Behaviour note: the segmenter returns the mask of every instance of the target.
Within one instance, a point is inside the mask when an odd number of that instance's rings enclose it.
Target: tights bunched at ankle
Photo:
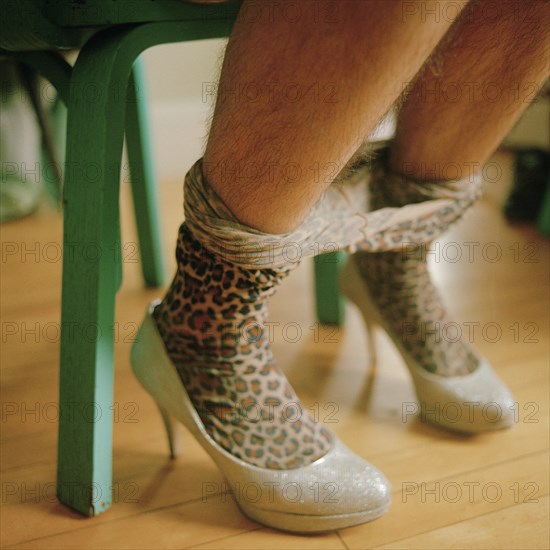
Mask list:
[[[186,175],[184,195],[185,221],[179,232],[177,250],[177,272],[165,297],[154,311],[153,316],[170,358],[177,369],[183,384],[209,435],[225,450],[246,462],[262,468],[287,469],[306,466],[324,455],[330,448],[332,439],[329,431],[309,417],[272,355],[266,324],[269,300],[278,286],[302,259],[328,249],[357,250],[394,250],[406,241],[431,240],[458,218],[464,210],[462,202],[471,200],[470,189],[459,197],[443,189],[437,198],[418,204],[369,212],[369,185],[372,169],[359,170],[346,180],[331,186],[296,230],[284,235],[265,234],[240,224],[202,176],[202,164],[199,160]]]
[[[324,252],[339,250],[348,252],[400,250],[405,243],[419,244],[433,240],[459,219],[465,211],[479,197],[480,181],[478,176],[459,181],[440,183],[409,182],[421,199],[406,203],[373,209],[369,184],[384,175],[389,179],[382,156],[373,160],[373,165],[360,167],[338,183],[332,184],[302,222],[294,231],[284,234],[267,234],[243,225],[234,217],[202,175],[202,160],[198,161],[187,174],[184,187],[185,198],[184,205],[186,224],[197,240],[220,257],[242,267],[255,268],[281,268]],[[404,181],[400,175],[389,175],[393,192],[398,193]]]

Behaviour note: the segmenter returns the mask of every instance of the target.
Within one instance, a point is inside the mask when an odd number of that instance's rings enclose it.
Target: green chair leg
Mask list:
[[[154,23],[116,29],[108,29],[94,36],[83,48],[74,68],[71,84],[69,104],[64,202],[65,207],[60,384],[60,405],[57,491],[59,499],[68,506],[86,515],[95,515],[107,509],[111,503],[112,467],[113,332],[115,296],[117,280],[115,252],[118,242],[119,185],[126,99],[126,93],[115,93],[118,89],[126,92],[132,66],[138,55],[148,47],[164,43],[227,35],[231,27],[231,20],[209,21],[207,30],[192,22],[174,22]]]
[[[347,256],[344,252],[339,251],[322,254],[314,258],[315,288],[316,310],[317,319],[320,323],[340,325],[343,324],[345,316],[345,305],[344,300],[340,293],[338,283],[339,272]]]
[[[162,285],[165,278],[165,272],[163,264],[163,248],[161,243],[157,196],[151,151],[150,134],[147,113],[147,99],[144,76],[141,63],[138,59],[134,64],[129,81],[127,103],[126,139],[137,229],[140,247],[142,273],[147,286],[154,287]]]
[[[64,185],[64,242],[60,384],[60,404],[57,496],[65,504],[86,515],[95,515],[109,508],[111,501],[112,471],[113,335],[115,296],[118,281],[117,260],[119,241],[119,182],[124,130],[124,95],[120,99],[110,92],[117,86],[126,85],[131,65],[117,67],[116,50],[112,43],[92,40],[82,51],[75,66],[72,80],[67,125],[67,167]]]

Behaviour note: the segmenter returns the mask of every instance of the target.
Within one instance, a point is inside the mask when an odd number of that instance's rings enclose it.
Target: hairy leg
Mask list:
[[[404,83],[412,79],[452,23],[442,19],[435,21],[423,18],[420,13],[407,14],[411,2],[379,0],[357,1],[352,0],[279,3],[274,9],[257,0],[244,2],[226,51],[215,112],[204,158],[204,173],[210,184],[240,222],[267,233],[282,233],[294,229],[333,180],[325,171],[328,164],[341,168],[402,92]]]
[[[497,3],[473,2],[466,7],[412,86],[399,114],[396,138],[389,152],[389,168],[392,173],[372,184],[371,207],[378,208],[422,202],[442,193],[467,194],[475,190],[477,183],[473,178],[521,114],[548,73],[550,37],[550,3],[537,1],[506,1]],[[450,342],[440,338],[439,328],[451,323],[443,302],[431,280],[426,260],[426,249],[424,245],[399,251],[357,255],[361,271],[385,320],[409,352],[426,370],[447,376],[468,374],[477,368],[478,361],[474,353],[460,341]],[[464,211],[474,202],[465,200]]]
[[[534,97],[536,92],[548,76],[550,67],[550,3],[543,0],[505,0],[497,3],[471,2],[461,13],[448,38],[443,39],[411,89],[399,114],[395,141],[390,156],[390,166],[392,170],[417,180],[432,180],[459,179],[477,171],[494,151]]]

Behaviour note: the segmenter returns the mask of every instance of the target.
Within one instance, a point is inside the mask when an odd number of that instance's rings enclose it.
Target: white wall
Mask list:
[[[187,43],[158,46],[147,50],[143,55],[150,101],[150,111],[154,152],[156,168],[160,181],[167,182],[181,183],[186,172],[190,166],[202,153],[204,141],[208,131],[209,121],[213,108],[213,101],[210,96],[206,102],[203,97],[203,86],[218,80],[226,39],[213,39]]]
[[[143,56],[149,80],[148,85],[152,101],[189,100],[201,100],[203,83],[216,82],[218,76],[227,39],[211,39],[184,43],[163,45],[151,48],[145,52]]]

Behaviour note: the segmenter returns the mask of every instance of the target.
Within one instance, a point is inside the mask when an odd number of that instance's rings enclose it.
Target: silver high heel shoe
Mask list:
[[[340,287],[344,295],[360,309],[368,329],[370,346],[373,341],[371,332],[373,322],[383,328],[401,354],[411,374],[420,406],[421,419],[449,430],[466,433],[475,433],[508,428],[513,424],[514,398],[508,389],[498,377],[488,362],[477,353],[471,350],[478,360],[478,367],[468,375],[446,377],[428,372],[409,354],[398,337],[390,330],[372,299],[367,284],[361,276],[354,257],[350,256],[340,275]]]
[[[172,417],[186,426],[215,462],[227,479],[235,495],[243,495],[235,499],[243,513],[250,518],[269,527],[299,533],[323,532],[360,524],[380,517],[387,511],[391,500],[391,490],[389,482],[381,472],[347,448],[334,434],[330,450],[322,457],[307,466],[289,470],[273,470],[256,467],[233,456],[215,442],[207,432],[182,383],[176,369],[166,352],[165,347],[152,316],[154,302],[148,310],[131,353],[132,368],[139,381],[156,402],[161,412],[167,431],[172,457],[176,454]],[[240,489],[254,484],[253,500],[245,498],[246,491]]]

